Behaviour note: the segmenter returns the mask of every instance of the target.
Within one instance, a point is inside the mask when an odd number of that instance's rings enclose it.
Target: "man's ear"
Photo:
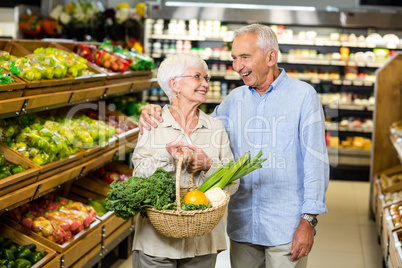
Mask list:
[[[267,54],[266,58],[268,66],[271,67],[275,66],[277,62],[278,56],[278,52],[274,50],[270,50]]]

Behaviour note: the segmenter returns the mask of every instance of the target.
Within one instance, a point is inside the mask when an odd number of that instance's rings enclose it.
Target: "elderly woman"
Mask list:
[[[197,56],[183,54],[166,58],[161,64],[158,70],[158,82],[170,100],[170,105],[163,106],[162,113],[163,123],[158,123],[158,127],[146,132],[140,136],[133,157],[134,170],[133,175],[143,177],[148,177],[154,173],[157,168],[162,168],[175,176],[176,165],[175,161],[183,154],[186,167],[182,169],[181,178],[181,184],[186,186],[189,182],[189,174],[194,173],[194,184],[201,185],[217,168],[233,159],[227,134],[221,122],[207,115],[197,107],[206,101],[206,94],[209,90],[207,71],[207,64]],[[212,232],[204,236],[191,238],[179,239],[166,237],[156,231],[147,218],[138,217],[136,222],[133,249],[133,267],[139,268],[148,267],[177,267],[196,268],[215,267],[217,253],[226,249],[225,230],[225,224],[223,219]],[[231,193],[236,189],[230,189]]]

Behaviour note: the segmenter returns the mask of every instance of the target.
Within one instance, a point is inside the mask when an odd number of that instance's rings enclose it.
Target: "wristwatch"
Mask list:
[[[301,217],[309,222],[310,226],[314,228],[317,226],[318,221],[316,217],[311,216],[307,214],[302,214],[302,216]]]

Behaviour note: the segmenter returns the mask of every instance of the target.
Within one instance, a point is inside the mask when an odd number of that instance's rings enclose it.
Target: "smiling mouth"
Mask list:
[[[206,95],[206,91],[202,91],[198,90],[194,92],[199,93],[200,93],[204,95]]]
[[[240,77],[246,77],[250,75],[251,73],[251,71],[243,73],[239,74],[242,76]]]

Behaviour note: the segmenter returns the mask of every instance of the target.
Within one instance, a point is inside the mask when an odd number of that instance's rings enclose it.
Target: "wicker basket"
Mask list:
[[[209,208],[204,210],[182,211],[180,204],[180,197],[185,195],[189,191],[199,188],[193,183],[193,174],[190,174],[190,181],[188,186],[180,186],[180,180],[181,168],[183,160],[184,159],[180,158],[177,165],[176,176],[176,198],[177,210],[158,210],[154,208],[147,207],[146,210],[150,221],[156,230],[165,236],[175,238],[186,238],[206,235],[212,231],[224,215],[229,199],[229,195],[225,190],[226,197],[225,201],[220,206]]]

